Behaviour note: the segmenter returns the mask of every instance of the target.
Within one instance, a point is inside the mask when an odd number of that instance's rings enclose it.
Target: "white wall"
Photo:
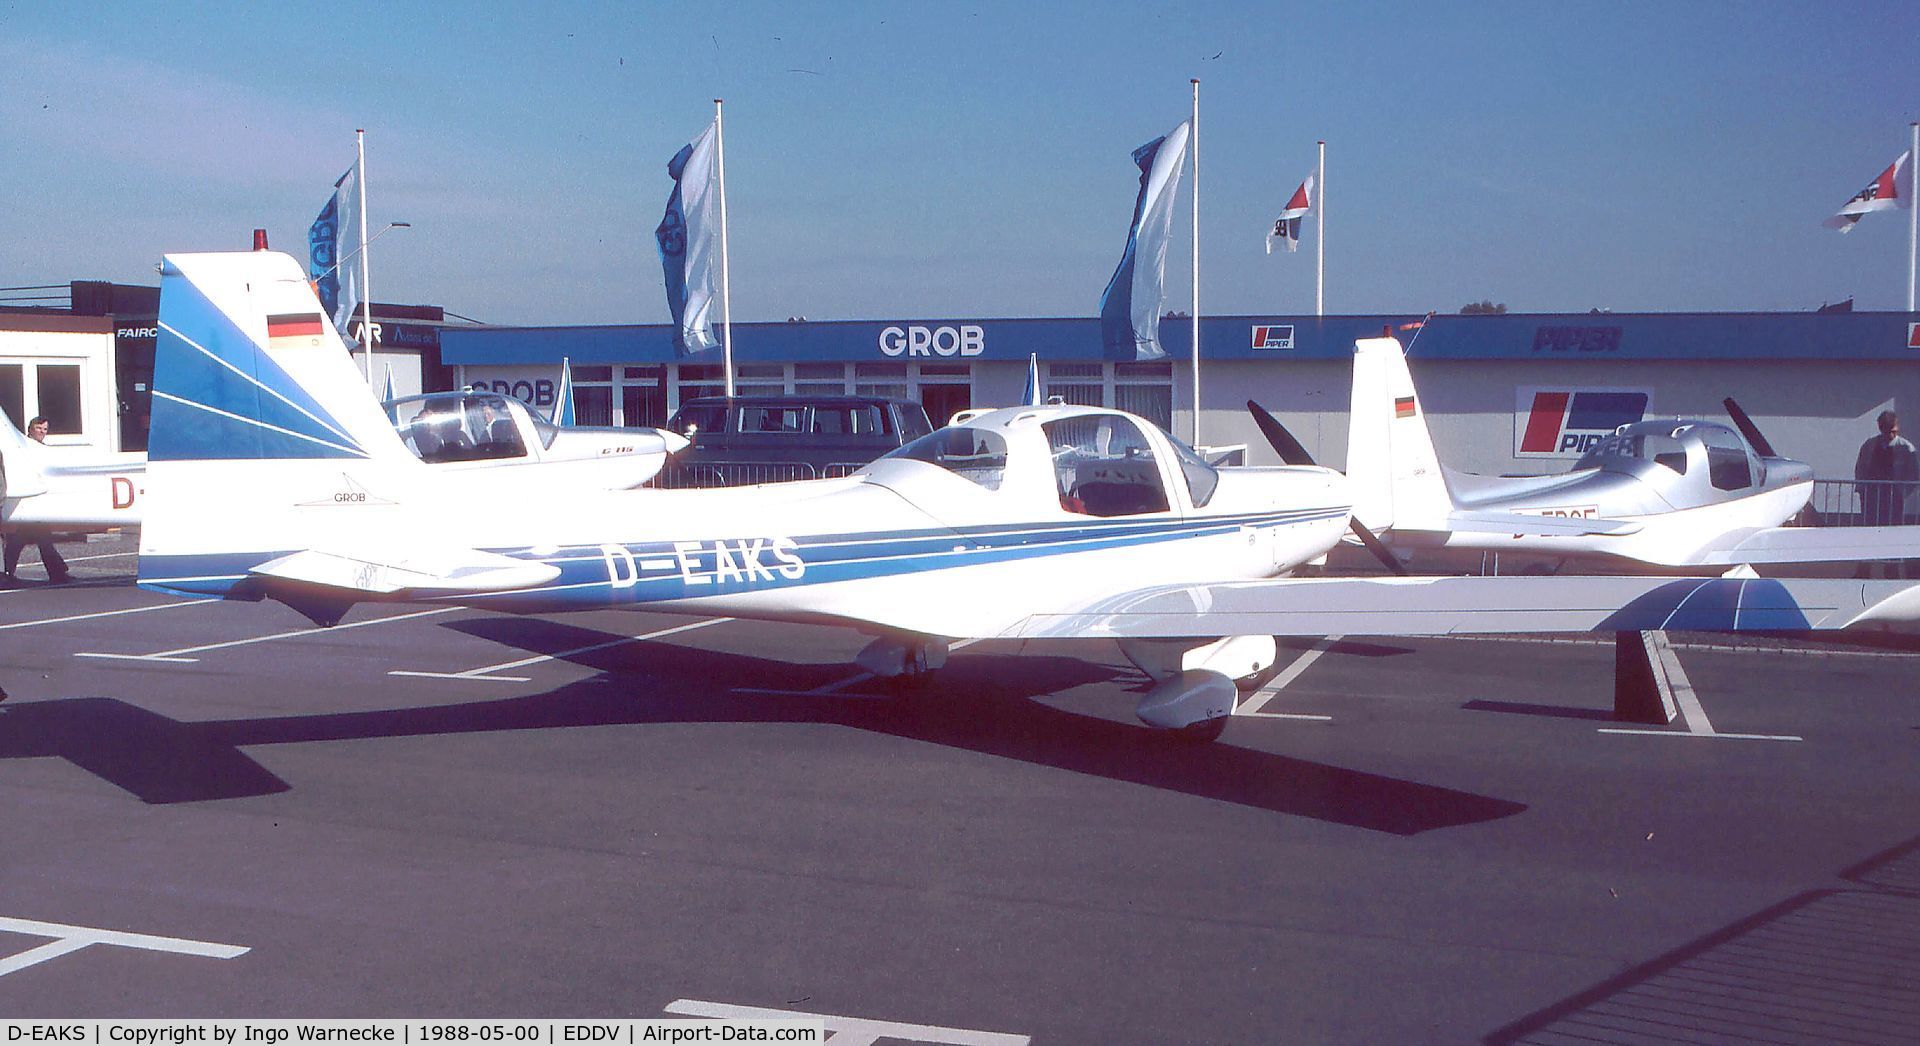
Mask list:
[[[1623,361],[1608,363],[1419,360],[1411,365],[1442,461],[1453,468],[1485,473],[1539,473],[1563,471],[1574,458],[1523,458],[1515,455],[1516,389],[1535,386],[1579,388],[1631,387],[1651,390],[1648,417],[1673,416],[1728,420],[1720,400],[1731,395],[1747,410],[1778,452],[1810,463],[1820,478],[1850,479],[1858,446],[1875,432],[1874,417],[1882,410],[1908,408],[1907,429],[1920,429],[1920,360],[1914,367],[1866,361]],[[1307,360],[1283,363],[1224,361],[1203,366],[1202,437],[1209,444],[1248,442],[1250,463],[1277,463],[1244,407],[1250,397],[1269,407],[1321,463],[1344,468],[1350,369],[1344,361]],[[1186,436],[1191,395],[1184,368],[1176,368],[1176,433]]]
[[[119,423],[117,394],[114,378],[113,333],[0,330],[0,365],[20,365],[24,372],[24,415],[21,424],[44,411],[38,401],[36,371],[41,364],[80,366],[81,431],[76,434],[57,434],[49,437],[48,444],[92,447],[106,452],[119,450]]]

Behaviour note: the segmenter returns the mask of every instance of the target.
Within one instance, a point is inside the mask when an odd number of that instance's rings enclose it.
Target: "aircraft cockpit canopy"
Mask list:
[[[990,490],[998,490],[1004,477],[1007,462],[1008,446],[1004,437],[991,429],[955,426],[931,432],[890,452],[882,457],[915,460],[930,463]]]
[[[529,451],[513,416],[526,408],[494,393],[444,392],[404,398],[385,403],[387,414],[405,443],[423,462],[434,463],[526,457]],[[543,446],[550,446],[558,429],[528,413],[528,418]]]
[[[1740,491],[1763,481],[1760,463],[1755,460],[1743,438],[1733,429],[1711,422],[1660,423],[1644,422],[1625,426],[1596,443],[1577,463],[1576,468],[1604,468],[1626,462],[1648,461],[1681,475],[1687,475],[1690,465],[1705,466],[1708,480],[1714,488],[1724,491]]]
[[[1139,419],[1124,413],[1052,406],[1025,413],[998,411],[943,428],[900,447],[881,459],[906,459],[932,464],[988,490],[1001,490],[1008,474],[1009,454],[1021,458],[1012,465],[1021,489],[1042,497],[1042,487],[1027,488],[1028,480],[1051,474],[1059,507],[1065,512],[1096,517],[1128,516],[1172,511],[1168,482],[1185,481],[1193,506],[1206,506],[1220,483],[1220,473],[1197,453],[1164,433],[1153,439]],[[1010,431],[991,420],[997,415],[1012,415]],[[1025,457],[1045,454],[1045,462],[1028,462]]]
[[[1633,433],[1619,431],[1599,441],[1578,460],[1576,468],[1602,468],[1611,461],[1624,459],[1651,461],[1682,475],[1686,474],[1688,467],[1686,447],[1674,433],[1645,432]]]

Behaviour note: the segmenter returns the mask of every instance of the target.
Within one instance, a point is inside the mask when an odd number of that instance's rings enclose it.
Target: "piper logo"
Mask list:
[[[1520,388],[1516,390],[1515,433],[1515,458],[1530,458],[1578,456],[1620,426],[1645,419],[1651,390],[1610,388],[1567,389],[1563,388]]]
[[[1257,350],[1289,350],[1294,348],[1294,327],[1290,325],[1252,325],[1251,330],[1251,348]]]

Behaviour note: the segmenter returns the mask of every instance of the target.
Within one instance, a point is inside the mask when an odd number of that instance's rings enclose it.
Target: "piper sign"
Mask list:
[[[1619,426],[1644,420],[1652,392],[1647,389],[1609,388],[1517,387],[1514,423],[1514,457],[1519,458],[1555,458],[1579,456]]]

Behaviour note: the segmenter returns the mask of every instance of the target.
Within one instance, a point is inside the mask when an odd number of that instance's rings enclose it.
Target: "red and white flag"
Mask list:
[[[1833,216],[1822,222],[1823,226],[1846,233],[1866,214],[1895,208],[1904,209],[1912,205],[1910,198],[1912,183],[1905,173],[1912,154],[1904,151],[1898,159],[1856,195]]]
[[[1271,254],[1276,240],[1284,242],[1289,252],[1297,250],[1302,220],[1310,211],[1315,178],[1310,174],[1296,190],[1275,222],[1267,240],[1267,253]]]

